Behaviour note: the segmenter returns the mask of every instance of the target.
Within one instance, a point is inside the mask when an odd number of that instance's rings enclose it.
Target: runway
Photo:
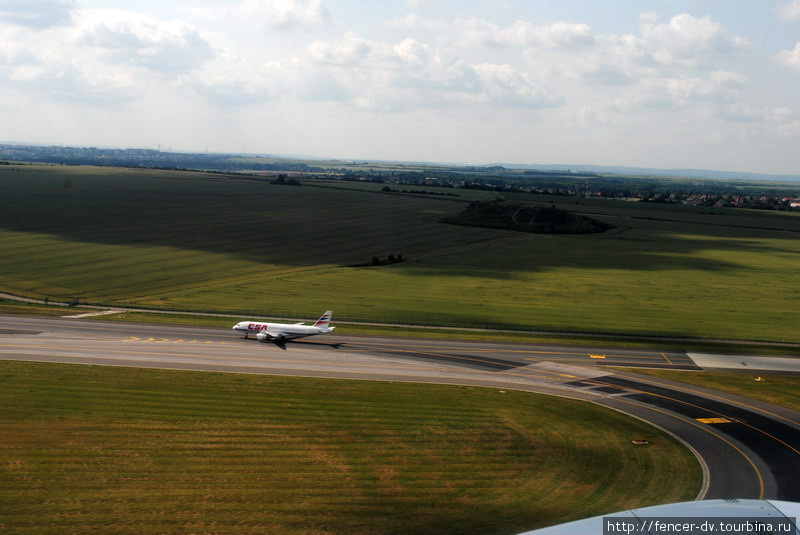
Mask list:
[[[701,494],[708,498],[773,498],[800,502],[800,413],[704,389],[609,370],[606,366],[653,367],[690,370],[699,368],[686,353],[461,341],[328,335],[288,343],[284,348],[243,338],[229,329],[205,328],[0,315],[0,359],[197,370],[475,385],[525,390],[587,400],[642,418],[672,433],[694,449],[707,469],[706,487]]]

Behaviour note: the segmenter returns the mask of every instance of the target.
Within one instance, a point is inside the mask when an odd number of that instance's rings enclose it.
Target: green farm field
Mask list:
[[[672,438],[638,420],[592,404],[529,393],[465,387],[333,380],[1,361],[0,366],[0,533],[40,535],[71,533],[161,535],[193,533],[216,534],[368,534],[373,535],[510,534],[578,518],[652,504],[693,499],[700,486],[700,467],[690,452]],[[650,446],[634,446],[631,439],[648,437]]]
[[[20,295],[120,305],[265,316],[313,318],[330,308],[337,319],[456,326],[705,337],[800,342],[800,287],[796,284],[800,265],[800,214],[708,209],[516,194],[513,201],[545,204],[588,213],[617,227],[603,234],[566,236],[536,235],[442,224],[439,218],[461,210],[468,198],[410,196],[367,191],[355,183],[340,188],[279,186],[222,175],[168,171],[31,165],[0,168],[0,289]],[[370,267],[372,256],[384,257],[402,253],[405,263]]]

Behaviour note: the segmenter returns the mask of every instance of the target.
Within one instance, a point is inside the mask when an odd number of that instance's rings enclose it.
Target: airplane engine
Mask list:
[[[256,336],[257,340],[261,342],[266,342],[271,338],[267,334],[263,332],[259,332]]]

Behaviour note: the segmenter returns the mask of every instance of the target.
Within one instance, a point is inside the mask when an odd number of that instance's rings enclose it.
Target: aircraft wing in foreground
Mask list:
[[[519,535],[659,535],[663,533],[699,534],[750,533],[754,535],[767,533],[793,535],[800,535],[796,522],[800,512],[800,504],[786,501],[743,499],[715,499],[654,506],[620,512],[567,523],[523,533]]]
[[[271,341],[278,342],[282,342],[293,339],[322,334],[328,334],[333,332],[335,327],[330,326],[332,311],[327,311],[312,325],[305,325],[301,323],[293,324],[287,324],[256,321],[241,321],[232,327],[233,330],[244,333],[244,337],[248,338],[250,334],[255,334],[258,340],[264,342]]]

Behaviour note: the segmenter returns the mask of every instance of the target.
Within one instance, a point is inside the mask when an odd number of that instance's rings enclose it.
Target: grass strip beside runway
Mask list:
[[[52,316],[54,317],[78,314],[85,310],[65,307],[41,305],[15,301],[0,298],[0,314],[16,314],[29,315]]]
[[[648,375],[718,390],[800,411],[800,376],[763,372],[705,372],[701,373],[667,370],[645,370],[635,369],[636,374]],[[759,376],[763,381],[755,381]]]
[[[700,484],[700,470],[694,457],[677,442],[639,421],[592,404],[527,393],[478,388],[13,362],[0,362],[0,532],[17,534],[110,533],[361,534],[514,533],[541,526],[622,509],[693,498]],[[651,446],[633,446],[631,439],[648,437]]]

